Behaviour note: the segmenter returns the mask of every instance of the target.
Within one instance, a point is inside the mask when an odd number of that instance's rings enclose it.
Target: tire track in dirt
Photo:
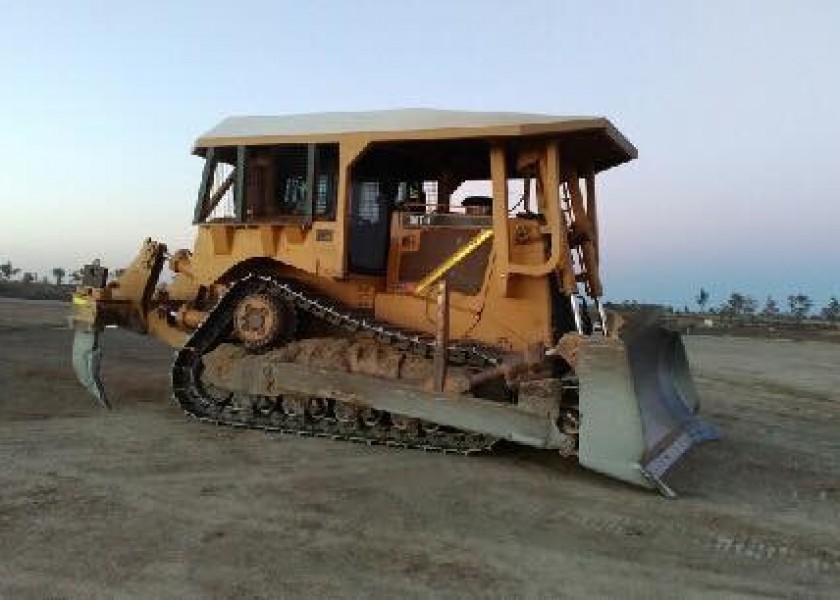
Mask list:
[[[721,558],[734,557],[759,562],[781,563],[807,573],[825,573],[840,572],[840,545],[836,548],[809,546],[796,542],[784,541],[780,539],[735,531],[718,529],[689,527],[672,521],[667,522],[641,519],[632,517],[605,515],[569,514],[570,521],[593,531],[619,537],[676,538],[686,541],[696,548],[715,551]]]

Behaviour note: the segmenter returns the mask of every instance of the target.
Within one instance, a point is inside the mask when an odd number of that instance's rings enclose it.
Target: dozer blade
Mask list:
[[[698,419],[699,399],[691,377],[685,350],[679,335],[658,326],[649,326],[632,333],[623,341],[617,339],[592,337],[586,339],[578,350],[579,406],[581,414],[579,449],[579,462],[586,467],[635,484],[659,489],[664,495],[673,496],[673,492],[661,478],[695,443],[720,438],[718,430]]]
[[[74,371],[79,381],[88,391],[101,407],[109,409],[110,407],[100,375],[102,352],[99,342],[100,329],[95,327],[76,328],[73,341],[72,360]]]

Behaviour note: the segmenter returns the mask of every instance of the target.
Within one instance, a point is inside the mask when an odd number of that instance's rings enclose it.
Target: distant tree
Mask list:
[[[62,281],[66,274],[66,270],[60,267],[52,268],[52,274],[56,281],[56,285],[61,285]]]
[[[695,299],[696,302],[700,308],[700,312],[704,312],[706,306],[708,302],[710,297],[708,292],[705,288],[701,288],[698,294]]]
[[[21,271],[19,268],[14,267],[10,260],[5,263],[0,264],[0,279],[10,280]]]
[[[834,322],[840,321],[840,300],[836,297],[832,296],[826,306],[821,311],[823,318],[833,323]]]
[[[776,317],[781,312],[775,300],[769,295],[768,295],[764,305],[761,311],[761,315],[768,317]]]
[[[800,293],[798,294],[788,296],[788,305],[790,310],[790,314],[797,320],[803,319],[810,311],[813,305],[813,302],[809,296]]]
[[[33,283],[33,282],[37,281],[37,274],[30,272],[25,272],[22,276],[22,283],[27,284]]]
[[[72,271],[69,275],[69,280],[73,283],[77,283],[81,281],[82,277],[82,273],[81,269],[79,269]]]
[[[721,306],[720,313],[734,317],[754,313],[757,305],[755,300],[751,296],[736,292],[733,292],[725,303]]]

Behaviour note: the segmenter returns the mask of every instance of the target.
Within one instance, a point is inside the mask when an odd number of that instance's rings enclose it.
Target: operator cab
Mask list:
[[[351,273],[386,277],[395,286],[406,277],[418,277],[421,270],[455,249],[482,228],[491,228],[492,197],[485,195],[468,195],[471,190],[488,191],[489,182],[488,144],[483,141],[460,141],[447,144],[419,142],[374,146],[360,158],[351,170],[349,207],[346,212],[348,269]],[[208,148],[194,222],[200,224],[277,225],[311,227],[319,222],[335,222],[338,217],[339,144],[288,144]],[[422,257],[408,246],[391,248],[392,232],[405,229],[425,230]],[[404,273],[388,273],[389,256],[397,269],[405,261]],[[406,258],[406,252],[416,254]]]
[[[336,280],[352,279],[375,288],[378,294],[421,295],[444,276],[454,292],[466,297],[482,296],[492,283],[503,298],[532,293],[525,288],[550,284],[553,306],[578,296],[581,283],[587,296],[596,299],[602,295],[598,264],[598,239],[594,182],[595,174],[635,157],[635,149],[605,119],[504,113],[476,113],[424,110],[399,110],[364,113],[334,113],[277,117],[245,117],[228,119],[199,139],[195,152],[206,159],[193,222],[201,225],[197,244],[228,261],[242,255],[269,260],[278,268],[293,269]]]

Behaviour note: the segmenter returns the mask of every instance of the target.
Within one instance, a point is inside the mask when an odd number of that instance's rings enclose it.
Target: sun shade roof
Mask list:
[[[637,155],[636,149],[606,118],[586,116],[559,116],[527,113],[459,111],[431,109],[396,109],[361,112],[334,112],[273,116],[247,116],[227,118],[196,141],[195,149],[200,155],[203,148],[227,146],[349,141],[354,138],[359,141],[395,141],[506,137],[556,134],[568,140],[568,144],[584,144],[600,170],[634,159]]]

